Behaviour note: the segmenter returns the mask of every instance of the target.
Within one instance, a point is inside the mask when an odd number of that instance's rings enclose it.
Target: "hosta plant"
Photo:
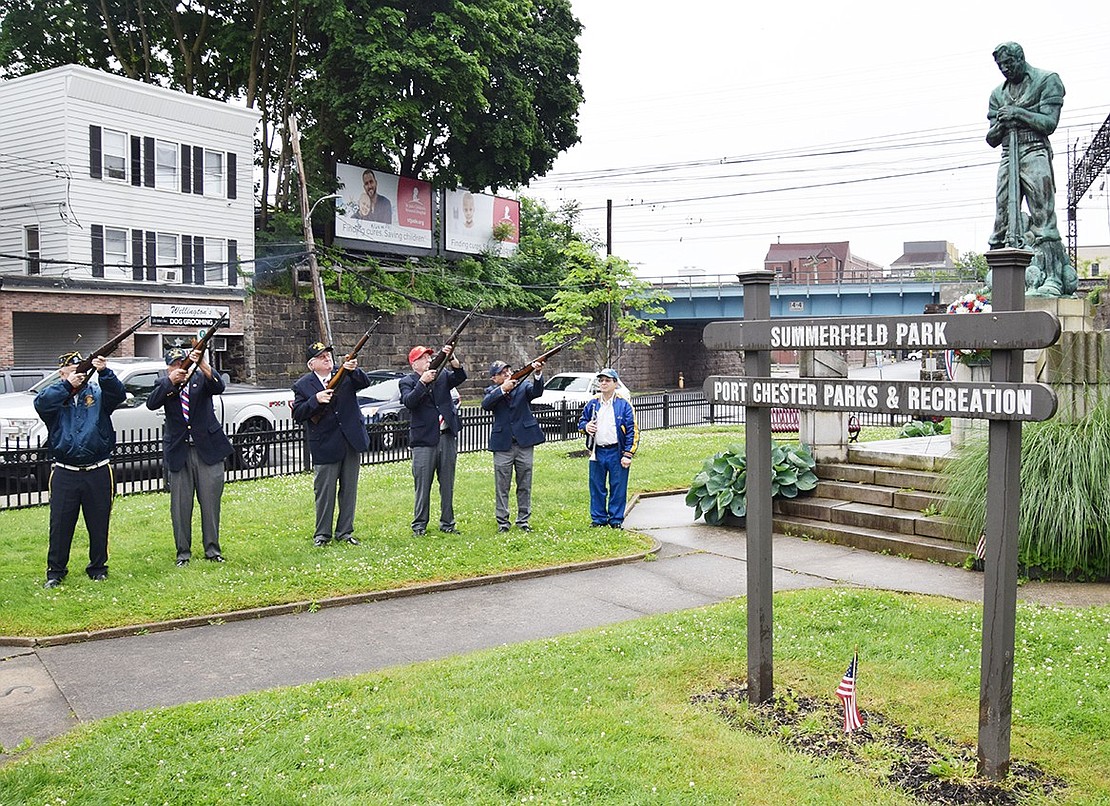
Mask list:
[[[694,518],[703,517],[709,525],[719,525],[728,513],[737,517],[745,517],[747,512],[746,493],[747,472],[745,446],[739,442],[708,458],[694,479],[686,497],[686,504],[695,510]],[[771,491],[773,497],[795,498],[800,492],[813,490],[817,483],[817,477],[814,471],[815,461],[808,449],[801,445],[772,443],[771,463],[772,467]]]

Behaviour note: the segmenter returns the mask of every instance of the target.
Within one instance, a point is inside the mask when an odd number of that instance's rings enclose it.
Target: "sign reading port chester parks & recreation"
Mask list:
[[[704,383],[705,396],[714,404],[830,411],[856,411],[976,419],[1038,421],[1052,418],[1057,408],[1056,396],[1048,386],[1035,383],[970,383],[829,379],[711,376]],[[776,349],[1017,349],[1045,347],[1056,342],[1061,328],[1057,319],[1042,310],[968,315],[916,315],[843,319],[771,320],[714,323],[705,328],[704,343],[711,349],[761,350]]]

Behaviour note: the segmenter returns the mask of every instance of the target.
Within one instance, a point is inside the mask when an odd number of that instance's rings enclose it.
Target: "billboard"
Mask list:
[[[520,206],[518,201],[459,189],[445,192],[444,216],[445,247],[447,251],[474,254],[489,252],[503,256],[515,254],[519,243],[520,223]],[[499,241],[494,238],[494,227],[499,227],[499,234],[506,235]]]
[[[335,237],[375,244],[431,249],[434,211],[431,183],[357,166],[338,163],[336,169],[338,192],[343,198],[336,206]]]

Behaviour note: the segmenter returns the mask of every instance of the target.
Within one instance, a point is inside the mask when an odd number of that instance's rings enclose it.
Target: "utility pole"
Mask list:
[[[317,262],[311,220],[312,207],[310,206],[307,185],[301,153],[299,132],[295,118],[291,115],[288,120],[288,130],[297,172],[300,182],[300,203],[302,214],[303,229],[315,306],[316,322],[318,335],[329,345],[333,343],[324,290]]]
[[[607,301],[605,324],[605,367],[612,367],[612,290],[610,288]],[[606,228],[606,260],[612,255],[612,199],[607,199]]]

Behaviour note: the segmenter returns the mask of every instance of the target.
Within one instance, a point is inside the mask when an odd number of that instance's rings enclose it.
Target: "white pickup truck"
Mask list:
[[[273,431],[292,425],[292,389],[268,389],[230,384],[224,393],[213,398],[215,413],[230,435],[237,452],[233,458],[237,467],[254,469],[268,463]],[[111,415],[117,436],[117,461],[131,455],[136,460],[151,458],[138,453],[151,453],[150,440],[157,435],[157,451],[160,459],[160,437],[165,415],[162,409],[152,411],[144,405],[158,378],[166,374],[165,362],[147,358],[110,358],[108,364],[123,384],[127,393],[126,402]],[[30,472],[41,476],[45,470],[41,461],[48,431],[32,405],[38,390],[57,380],[56,372],[26,391],[0,395],[0,477],[25,476]],[[127,450],[136,439],[147,444],[144,449]]]

